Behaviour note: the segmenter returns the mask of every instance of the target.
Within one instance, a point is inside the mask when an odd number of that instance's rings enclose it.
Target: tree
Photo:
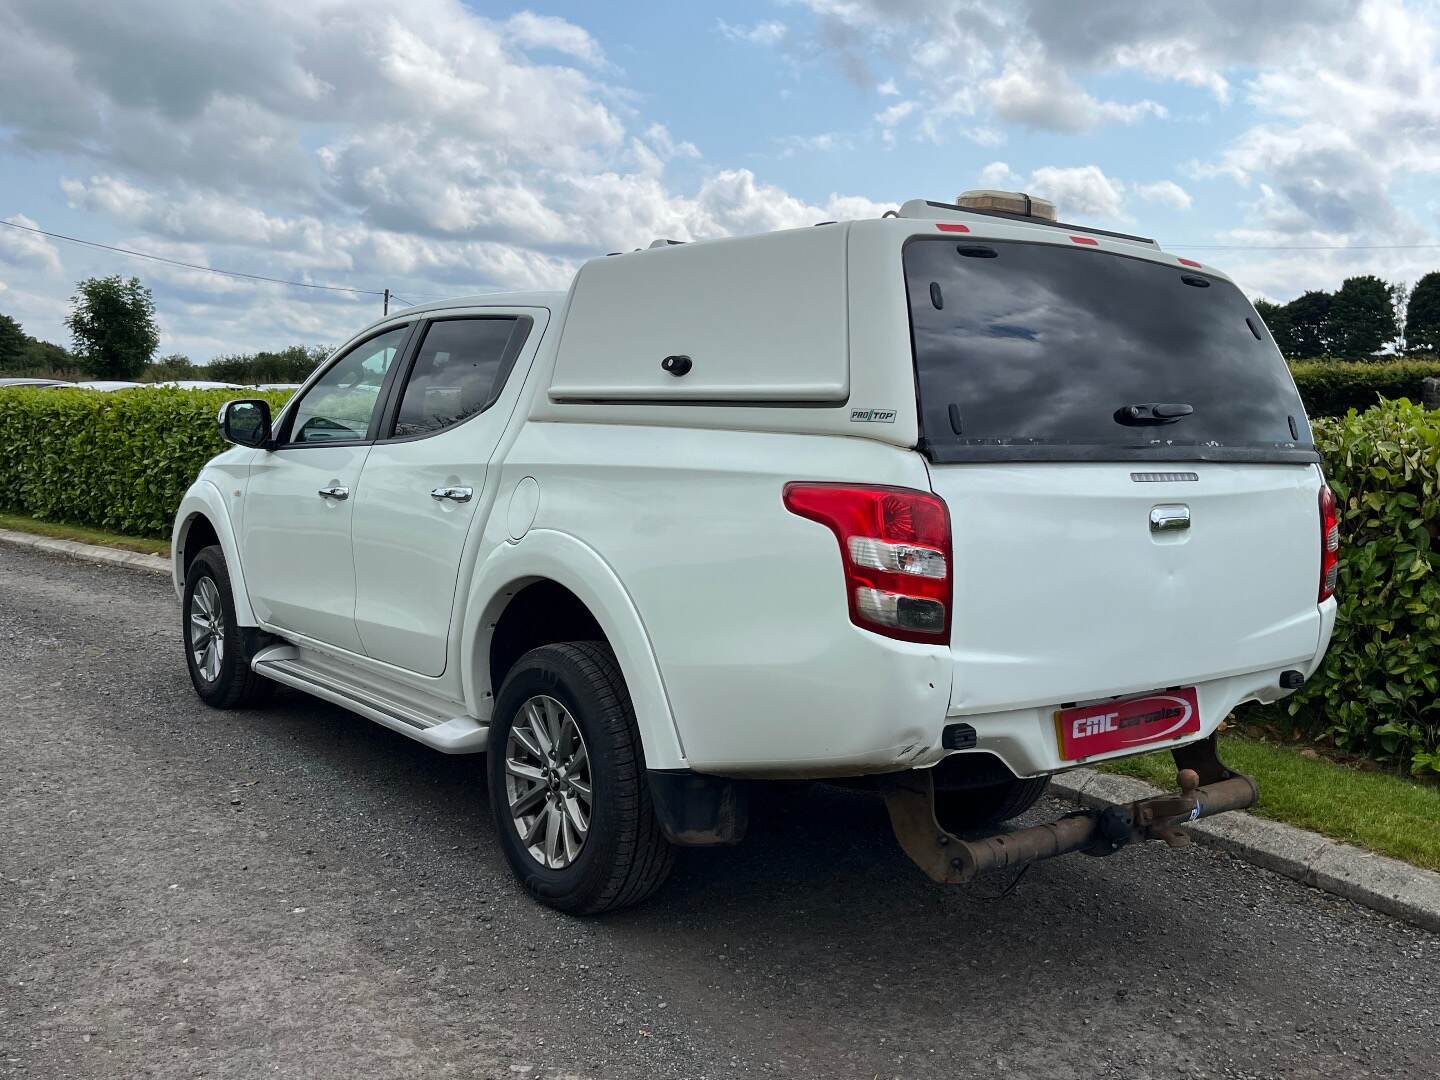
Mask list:
[[[31,340],[23,331],[19,323],[9,316],[0,314],[0,371],[13,371],[27,365],[27,355]]]
[[[1392,287],[1373,274],[1347,278],[1338,292],[1334,294],[1330,307],[1329,318],[1333,354],[1348,359],[1368,359],[1399,337],[1399,327],[1396,315]]]
[[[1286,304],[1282,310],[1285,338],[1281,339],[1280,332],[1272,327],[1282,352],[1287,358],[1296,359],[1316,358],[1334,355],[1335,342],[1331,318],[1334,298],[1330,293],[1317,290],[1307,292]]]
[[[136,277],[125,280],[115,275],[107,278],[91,278],[79,282],[66,322],[72,334],[75,354],[88,373],[100,378],[130,379],[142,372],[158,347],[159,335],[152,294]]]
[[[60,372],[72,371],[76,363],[74,356],[62,346],[51,342],[32,338],[29,342],[25,369],[34,373],[43,373],[50,375]]]
[[[1254,307],[1275,340],[1283,355],[1289,356],[1290,328],[1284,312],[1283,306],[1261,298],[1253,300]]]
[[[147,365],[140,381],[153,382],[165,382],[175,380],[187,380],[197,378],[196,366],[185,354],[174,353],[160,358]]]
[[[215,357],[206,368],[210,376],[217,380],[243,383],[302,382],[332,351],[325,346],[310,346],[292,345],[277,351],[262,351],[252,354],[235,354]]]
[[[1406,343],[1408,351],[1427,353],[1440,353],[1440,271],[1425,274],[1415,285],[1410,295],[1406,312]]]

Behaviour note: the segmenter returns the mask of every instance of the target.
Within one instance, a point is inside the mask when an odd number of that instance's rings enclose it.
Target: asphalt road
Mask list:
[[[683,853],[672,882],[643,909],[580,921],[535,906],[510,882],[485,813],[480,759],[443,757],[335,707],[289,693],[261,712],[214,713],[193,698],[180,654],[177,609],[165,579],[0,545],[0,1077],[1036,1077],[1415,1077],[1434,1074],[1440,1037],[1440,939],[1208,850],[1131,849],[1107,861],[1076,857],[1038,865],[1002,900],[1003,880],[969,890],[934,887],[897,850],[879,803],[863,794],[804,784],[769,792],[742,847]]]

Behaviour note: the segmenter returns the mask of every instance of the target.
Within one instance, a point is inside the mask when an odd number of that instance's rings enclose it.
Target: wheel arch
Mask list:
[[[510,634],[518,624],[516,602],[533,604],[537,598],[571,597],[578,606],[561,612],[556,630],[588,629],[580,613],[587,614],[613,651],[631,697],[648,769],[682,769],[688,766],[654,652],[640,614],[617,576],[598,553],[573,536],[549,530],[531,530],[520,543],[502,543],[477,571],[470,588],[467,612],[472,612],[462,636],[461,655],[468,658],[461,671],[465,699],[473,715],[489,717],[500,678],[495,678],[491,662],[513,663],[523,648],[558,640],[553,633]]]
[[[202,547],[217,543],[222,548],[231,582],[237,625],[256,626],[258,622],[250,604],[231,519],[219,489],[206,480],[197,480],[186,492],[176,513],[172,536],[172,581],[178,597],[183,594],[186,572],[195,555]]]

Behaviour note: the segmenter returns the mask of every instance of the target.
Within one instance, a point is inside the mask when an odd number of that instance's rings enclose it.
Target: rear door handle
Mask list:
[[[1150,513],[1150,531],[1159,532],[1188,529],[1190,525],[1190,512],[1188,506],[1183,504],[1154,505]]]
[[[432,488],[431,497],[438,500],[447,500],[459,503],[469,502],[473,495],[473,489],[468,486],[447,486]]]
[[[320,497],[340,501],[348,499],[350,493],[348,487],[337,485],[333,485],[319,489],[317,493]]]

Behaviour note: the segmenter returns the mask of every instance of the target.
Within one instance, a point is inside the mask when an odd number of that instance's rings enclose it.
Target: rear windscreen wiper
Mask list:
[[[1149,403],[1123,406],[1114,413],[1114,418],[1117,423],[1130,426],[1140,426],[1173,423],[1185,416],[1193,414],[1194,410],[1193,406],[1183,403]]]

